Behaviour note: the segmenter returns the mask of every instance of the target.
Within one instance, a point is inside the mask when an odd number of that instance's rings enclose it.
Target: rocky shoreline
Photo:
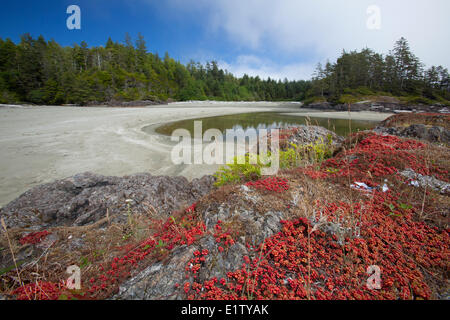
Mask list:
[[[99,107],[97,106],[106,107],[123,108],[142,107],[158,105],[167,105],[172,101],[170,100],[166,101],[160,100],[142,100],[126,101],[110,100],[112,101],[105,102],[91,101],[87,103],[83,106],[91,107],[89,106],[94,106]]]
[[[36,230],[58,226],[82,226],[94,223],[106,217],[106,213],[115,217],[112,221],[124,223],[128,210],[141,211],[151,208],[157,208],[158,214],[169,213],[194,202],[211,191],[215,179],[210,175],[190,182],[184,177],[154,176],[148,173],[119,177],[109,177],[87,172],[64,179],[34,187],[1,209],[0,215],[4,220],[8,228],[28,228]]]
[[[16,258],[30,274],[40,257],[51,252],[49,259],[53,274],[44,284],[52,289],[42,298],[59,298],[62,292],[54,283],[57,273],[64,277],[66,265],[74,264],[83,266],[85,294],[94,299],[142,300],[211,298],[216,299],[259,296],[269,298],[307,297],[300,273],[280,271],[283,264],[306,271],[306,228],[314,225],[315,234],[311,236],[314,245],[313,266],[323,266],[321,258],[337,263],[333,268],[340,268],[337,259],[348,259],[358,246],[372,231],[371,227],[352,241],[355,247],[342,256],[340,248],[351,244],[340,241],[348,236],[343,220],[325,222],[313,213],[322,201],[329,202],[340,214],[347,210],[342,201],[350,199],[365,203],[370,221],[376,214],[380,227],[375,232],[389,239],[398,233],[418,232],[417,240],[426,236],[433,240],[426,244],[436,258],[443,245],[448,247],[448,240],[435,229],[418,228],[403,230],[414,224],[406,205],[391,213],[395,201],[386,206],[387,194],[382,194],[376,206],[370,207],[366,192],[357,192],[348,188],[346,176],[342,181],[315,181],[344,172],[346,168],[298,168],[279,174],[283,177],[266,181],[267,190],[259,190],[248,184],[234,184],[218,189],[214,187],[214,176],[205,176],[190,182],[182,177],[153,176],[146,173],[121,177],[110,177],[89,173],[84,173],[32,188],[0,210],[0,216],[5,223],[14,242],[26,243],[26,239],[39,235],[37,241],[17,247]],[[414,169],[405,169],[400,161],[395,162],[399,167],[399,173],[418,183],[406,185],[397,182],[389,167],[373,167],[371,162],[365,163],[362,156],[342,138],[323,128],[299,126],[287,140],[292,143],[306,144],[325,137],[333,137],[336,158],[330,159],[337,166],[342,157],[361,161],[361,167],[352,168],[360,174],[376,177],[384,184],[383,189],[410,188],[406,194],[414,193],[416,188],[429,186],[443,197],[447,197],[450,186],[440,175],[442,168],[434,172],[436,176],[419,174],[421,165],[414,164]],[[415,140],[405,144],[396,137],[384,135],[384,129],[403,136],[410,136],[411,124],[400,129],[406,122],[392,122],[388,120],[379,127],[382,136],[373,135],[373,130],[360,133],[365,152],[372,157],[393,151],[392,157],[404,157],[403,151],[397,154],[397,148],[389,145],[400,145],[411,152],[425,145]],[[392,269],[398,264],[414,277],[412,296],[427,299],[432,295],[420,286],[433,286],[433,297],[441,299],[449,295],[441,282],[426,282],[408,261],[394,259],[386,261]],[[262,248],[266,255],[260,266],[258,261],[256,269],[277,270],[258,285],[265,286],[265,281],[274,281],[281,284],[249,295],[245,280],[246,268],[254,267],[261,255],[257,248]],[[353,295],[339,297],[332,288],[326,293],[335,298],[370,299],[373,292],[363,292],[350,284],[350,278],[323,278],[316,272],[315,293],[319,298],[334,280],[334,285],[347,284]],[[143,219],[144,229],[157,231],[127,243],[130,234],[141,232],[134,224]],[[12,262],[8,252],[0,251],[0,270],[8,270]],[[289,187],[281,192],[271,192],[269,185],[281,180],[289,183]],[[378,298],[404,298],[407,294],[394,288]],[[25,288],[12,292],[0,292],[8,298],[27,298]],[[371,238],[366,243],[384,256],[386,248]],[[436,140],[435,129],[418,138],[430,141]],[[448,136],[447,122],[439,130],[444,133],[438,140]],[[375,155],[367,146],[372,144],[376,148],[384,148]],[[406,241],[399,248],[409,248],[414,238]],[[328,251],[337,253],[335,259],[327,258]],[[281,237],[285,237],[282,247],[276,247]],[[286,246],[296,250],[288,254],[284,252]],[[440,222],[441,216],[432,217],[433,223]],[[341,277],[354,277],[354,275],[341,273]],[[398,253],[389,251],[384,258]],[[365,258],[359,255],[353,263]],[[14,281],[12,274],[5,282]],[[448,207],[440,213],[448,215]],[[432,122],[439,125],[439,117]],[[376,188],[366,187],[371,193]],[[29,288],[35,290],[32,280]],[[436,269],[441,259],[436,259]],[[388,277],[403,277],[395,274]],[[91,264],[99,269],[87,267]],[[393,222],[395,231],[391,232]]]
[[[29,228],[37,230],[58,226],[82,226],[94,223],[105,217],[107,211],[110,216],[120,215],[113,221],[124,222],[127,210],[140,211],[146,210],[150,206],[157,209],[158,213],[169,213],[191,204],[211,191],[215,180],[213,176],[207,175],[189,182],[184,176],[155,176],[148,173],[143,173],[120,177],[105,176],[89,172],[85,172],[70,177],[34,187],[0,209],[0,217],[3,217],[8,228]],[[341,143],[343,138],[323,127],[311,126],[299,126],[295,133],[289,137],[289,142],[301,145],[312,143],[320,139],[326,140],[331,137],[334,145]]]
[[[396,102],[383,102],[361,101],[361,102],[349,104],[332,104],[328,102],[322,102],[309,104],[303,107],[305,108],[326,111],[369,111],[389,113],[399,113],[406,112],[415,113],[422,112],[439,113],[446,114],[450,113],[449,108],[445,106],[440,104],[430,105],[413,105],[403,104]]]

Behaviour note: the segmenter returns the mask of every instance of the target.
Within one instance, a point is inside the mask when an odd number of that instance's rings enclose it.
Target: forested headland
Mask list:
[[[123,42],[115,42],[109,38],[104,46],[90,47],[85,41],[65,48],[53,40],[48,41],[42,36],[34,39],[26,33],[17,44],[9,39],[0,39],[0,103],[26,103],[55,105],[101,103],[111,101],[131,101],[142,100],[165,101],[169,99],[182,101],[191,100],[260,101],[303,101],[307,103],[321,101],[336,103],[352,102],[367,96],[380,95],[401,96],[403,101],[423,104],[440,103],[449,106],[450,94],[450,77],[447,69],[440,66],[427,69],[411,51],[407,41],[403,38],[396,43],[394,48],[387,56],[368,50],[345,52],[333,63],[319,64],[311,80],[291,81],[287,80],[263,79],[246,75],[240,78],[220,68],[216,60],[203,64],[192,61],[185,65],[170,57],[168,53],[163,57],[149,51],[146,42],[140,33],[135,41],[127,34]]]
[[[393,96],[398,97],[400,101],[412,104],[425,104],[440,103],[449,106],[450,94],[450,78],[448,70],[442,66],[431,66],[428,70],[416,55],[411,51],[408,41],[403,37],[395,43],[394,48],[386,56],[367,48],[359,52],[355,51],[348,52],[344,50],[335,63],[318,64],[312,79],[312,88],[307,92],[308,102],[324,100],[333,103],[352,103],[364,97],[377,96]]]

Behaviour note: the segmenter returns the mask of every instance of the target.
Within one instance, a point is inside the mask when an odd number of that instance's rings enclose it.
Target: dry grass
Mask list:
[[[158,213],[150,205],[148,209],[140,213],[132,213],[128,223],[113,223],[114,216],[108,216],[92,225],[77,227],[55,227],[48,230],[51,234],[38,245],[21,245],[19,241],[25,233],[31,230],[21,228],[9,229],[8,234],[11,240],[11,254],[2,249],[0,253],[0,293],[7,296],[22,283],[34,283],[38,281],[49,282],[57,282],[70,276],[66,272],[68,266],[76,265],[81,268],[83,283],[98,273],[97,267],[101,264],[106,265],[112,258],[137,245],[144,239],[149,238],[159,225],[164,216]],[[6,233],[2,233],[0,239],[0,247],[5,248],[9,247]],[[18,267],[11,268],[14,261],[13,256],[18,257]]]

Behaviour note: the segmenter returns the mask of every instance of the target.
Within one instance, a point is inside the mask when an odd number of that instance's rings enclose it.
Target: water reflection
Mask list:
[[[171,135],[174,130],[179,129],[187,129],[193,136],[194,132],[194,121],[202,121],[202,127],[203,133],[210,128],[218,129],[225,134],[227,129],[241,129],[245,132],[246,130],[253,129],[257,130],[261,129],[284,128],[292,126],[305,124],[321,126],[333,131],[342,136],[348,135],[350,131],[350,126],[352,132],[370,129],[374,128],[378,122],[374,121],[353,120],[316,118],[302,117],[270,112],[264,112],[260,113],[249,113],[220,116],[179,121],[161,126],[156,129],[156,132],[166,135]]]

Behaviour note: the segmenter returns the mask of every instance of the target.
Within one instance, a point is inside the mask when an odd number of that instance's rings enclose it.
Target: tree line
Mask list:
[[[14,103],[25,102],[37,104],[82,104],[112,101],[161,100],[173,99],[178,100],[265,100],[301,100],[310,85],[310,81],[276,81],[272,79],[263,80],[258,77],[245,76],[239,79],[226,71],[219,68],[217,62],[213,61],[205,64],[190,62],[186,66],[170,57],[168,53],[162,58],[156,53],[148,52],[146,42],[140,33],[135,41],[127,34],[123,42],[114,42],[109,38],[105,46],[91,47],[85,42],[64,48],[53,40],[47,41],[41,36],[34,40],[29,34],[24,34],[17,45],[9,39],[4,40],[0,38],[0,103]]]
[[[360,51],[343,52],[335,63],[318,64],[311,80],[294,81],[267,79],[245,75],[239,78],[219,67],[215,60],[204,64],[192,61],[185,65],[165,54],[162,58],[156,53],[149,52],[144,38],[140,33],[135,41],[127,33],[123,42],[113,42],[110,37],[104,46],[91,47],[85,42],[64,47],[53,40],[46,41],[42,35],[35,39],[26,33],[17,44],[9,39],[0,39],[0,103],[26,103],[59,105],[64,104],[92,104],[112,101],[159,100],[166,101],[170,99],[182,101],[190,100],[261,101],[309,101],[326,100],[333,103],[342,103],[356,97],[376,95],[408,96],[412,102],[432,103],[437,101],[448,105],[450,98],[450,77],[447,69],[441,66],[426,68],[411,51],[407,40],[403,38],[396,42],[393,50],[385,56],[367,48]]]
[[[450,78],[448,70],[441,66],[433,66],[426,70],[424,64],[411,51],[408,41],[403,37],[395,43],[394,49],[385,56],[367,48],[359,52],[355,51],[348,52],[344,50],[335,63],[318,64],[312,79],[312,86],[307,95],[311,101],[320,98],[325,99],[330,102],[345,102],[346,94],[351,96],[358,95],[368,95],[381,94],[397,96],[404,96],[412,98],[417,102],[431,103],[435,101],[447,103],[450,98]]]

